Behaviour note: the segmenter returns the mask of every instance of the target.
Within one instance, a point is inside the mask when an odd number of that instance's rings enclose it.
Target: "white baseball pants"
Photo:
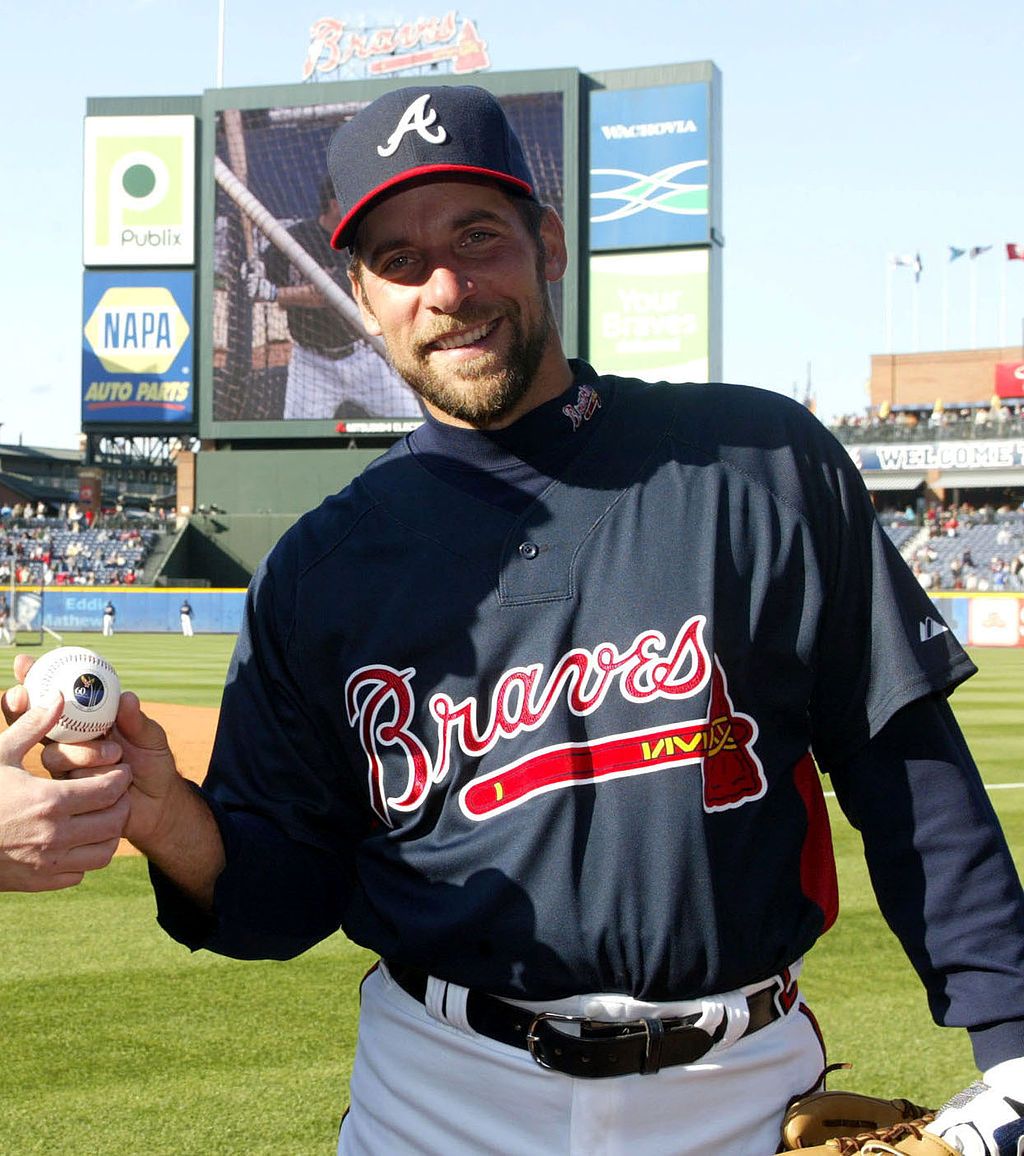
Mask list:
[[[434,1019],[424,1006],[400,989],[381,964],[363,981],[358,1043],[350,1087],[350,1108],[341,1125],[338,1156],[663,1156],[769,1156],[778,1148],[781,1120],[789,1099],[814,1087],[826,1063],[814,1022],[800,1000],[787,1015],[749,1036],[730,1042],[730,1033],[697,1064],[664,1068],[655,1074],[581,1080],[539,1067],[526,1051],[495,1042],[465,1026]],[[702,1025],[712,1029],[738,993],[689,1004],[688,1011],[703,1011]],[[650,1015],[651,1004],[635,1004],[639,1015]],[[665,1015],[687,1014],[675,1003]]]

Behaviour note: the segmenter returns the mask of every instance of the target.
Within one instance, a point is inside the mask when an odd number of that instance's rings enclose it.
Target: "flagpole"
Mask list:
[[[225,0],[219,0],[218,11],[218,34],[216,80],[216,88],[222,88],[224,79],[224,57],[225,35]]]
[[[887,260],[886,269],[885,300],[884,335],[886,352],[890,354],[893,352],[892,335],[892,265],[891,260]]]
[[[970,288],[970,348],[977,349],[976,331],[977,333],[976,272],[975,258],[972,258],[970,265],[969,284]]]
[[[945,350],[949,350],[949,280],[948,276],[949,266],[948,260],[943,266],[942,287],[942,345]]]
[[[1000,347],[1005,347],[1007,343],[1007,289],[1006,262],[1001,264],[1000,275]]]
[[[915,353],[920,351],[919,328],[919,317],[920,313],[919,304],[920,288],[919,273],[915,278],[912,307],[913,311],[912,322],[913,344],[912,348]]]

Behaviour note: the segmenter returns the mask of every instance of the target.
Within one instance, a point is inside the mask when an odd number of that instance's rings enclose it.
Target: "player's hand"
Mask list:
[[[40,892],[64,888],[80,883],[86,871],[106,867],[116,850],[130,811],[126,792],[132,777],[124,765],[59,781],[34,776],[22,767],[26,753],[41,741],[60,716],[64,704],[60,694],[44,706],[29,708],[24,687],[16,686],[3,695],[3,711],[10,724],[0,736],[0,891]],[[15,664],[26,671],[30,662]]]
[[[277,286],[267,277],[264,263],[255,257],[252,261],[243,261],[241,267],[241,275],[245,284],[247,294],[252,301],[273,302],[277,297]]]
[[[1006,1061],[985,1072],[986,1076],[952,1098],[923,1130],[938,1136],[953,1149],[974,1156],[1002,1156],[1017,1153],[1024,1142],[1024,1109],[1021,1098],[1024,1087],[1024,1057]]]
[[[44,750],[43,763],[57,774],[86,774],[113,758],[125,763],[131,773],[131,785],[127,793],[129,812],[123,835],[198,904],[208,910],[212,907],[214,885],[225,864],[223,842],[210,809],[179,772],[164,729],[144,713],[137,697],[133,692],[122,692],[115,725],[104,739],[75,745],[53,743]]]
[[[129,791],[130,815],[123,835],[141,850],[146,850],[169,822],[167,813],[173,810],[181,788],[188,790],[179,774],[164,729],[142,711],[138,698],[133,692],[122,692],[114,728],[102,739],[76,744],[51,743],[43,752],[42,761],[47,770],[56,777],[95,772],[99,768],[115,763],[127,764],[131,772],[132,782]]]

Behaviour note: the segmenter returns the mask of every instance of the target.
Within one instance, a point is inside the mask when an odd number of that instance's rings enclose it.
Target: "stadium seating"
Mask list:
[[[157,519],[130,519],[122,514],[88,527],[81,522],[55,518],[4,519],[0,524],[0,585],[8,585],[11,581],[47,585],[129,585],[142,581],[145,562],[164,530]]]
[[[940,523],[930,526],[882,518],[882,524],[887,534],[910,564],[917,564],[935,577],[931,589],[944,590],[1018,591],[1024,589],[1024,570],[1015,574],[1016,559],[1024,552],[1024,515],[1015,512],[997,515],[993,520],[967,518],[958,521],[954,534],[944,531]]]

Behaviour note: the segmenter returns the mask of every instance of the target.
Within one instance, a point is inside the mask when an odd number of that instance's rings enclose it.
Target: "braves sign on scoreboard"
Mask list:
[[[192,423],[194,408],[193,363],[193,276],[192,272],[85,273],[84,282],[82,424]]]
[[[711,240],[710,86],[706,82],[633,89],[600,91],[590,95],[590,238],[592,251],[708,245]]]
[[[339,79],[345,74],[370,77],[418,73],[463,75],[488,69],[491,65],[486,42],[480,38],[474,21],[459,16],[455,10],[449,10],[442,16],[422,17],[409,21],[369,26],[335,18],[320,18],[313,24],[301,79]]]

